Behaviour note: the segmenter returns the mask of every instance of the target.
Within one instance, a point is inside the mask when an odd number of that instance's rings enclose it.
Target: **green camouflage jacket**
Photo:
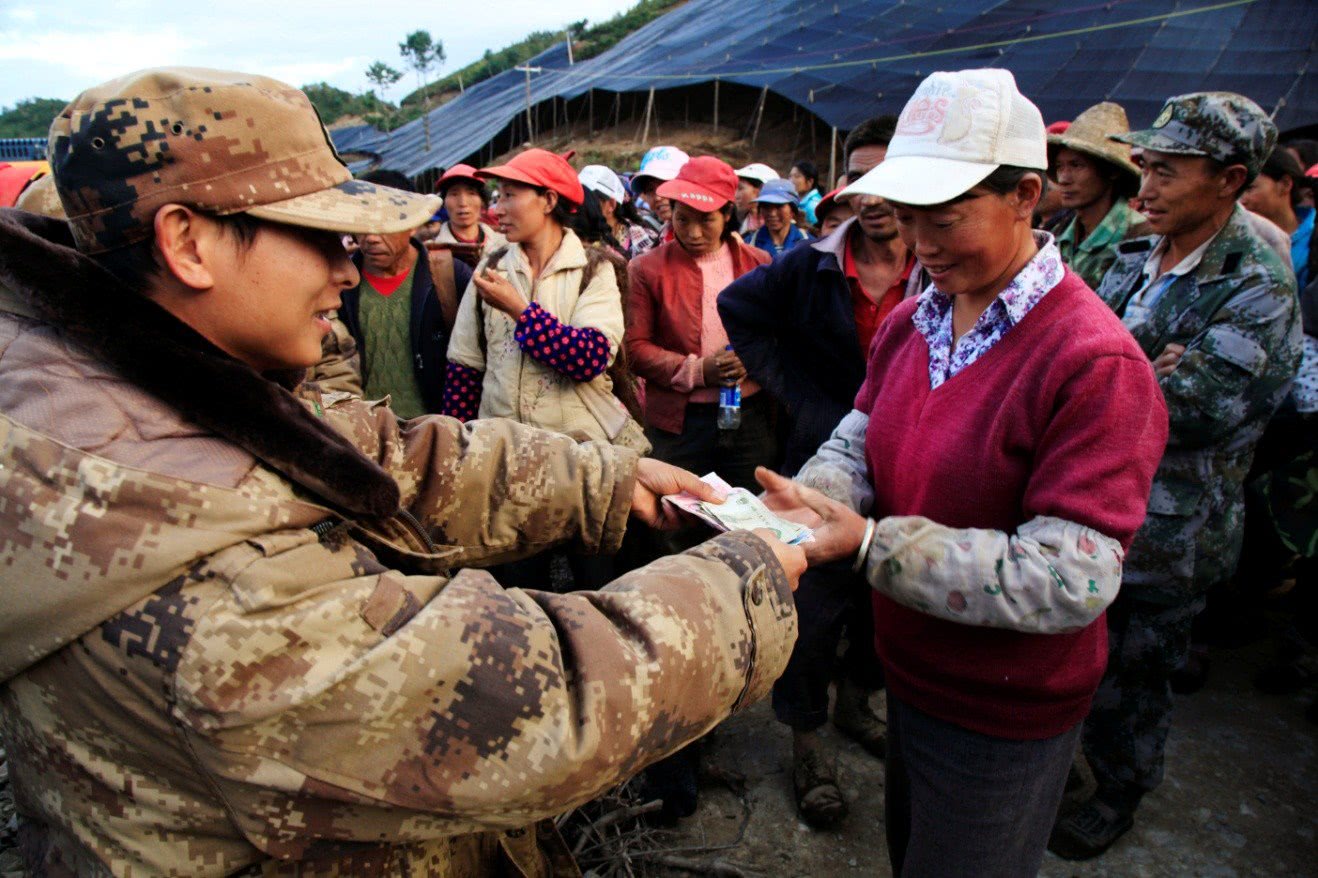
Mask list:
[[[400,423],[385,405],[250,371],[75,253],[64,225],[5,210],[0,213],[0,613],[0,715],[28,863],[38,875],[192,875],[269,874],[362,875],[572,874],[571,860],[546,861],[528,824],[582,803],[767,693],[787,661],[797,630],[792,595],[768,546],[750,534],[729,534],[626,575],[602,591],[567,594],[502,589],[481,567],[566,542],[608,552],[620,542],[631,501],[635,455],[498,420],[463,424],[437,416]]]
[[[1126,199],[1118,198],[1105,216],[1082,241],[1078,241],[1079,219],[1074,215],[1056,235],[1056,241],[1062,260],[1092,288],[1097,288],[1106,272],[1116,260],[1118,244],[1129,237],[1135,237],[1147,232],[1143,216],[1132,209]]]
[[[1243,482],[1251,464],[1254,448],[1267,423],[1287,393],[1300,363],[1301,335],[1294,277],[1264,241],[1251,231],[1243,209],[1237,206],[1223,229],[1208,246],[1197,269],[1173,281],[1132,333],[1151,361],[1171,342],[1187,347],[1176,369],[1159,382],[1168,406],[1170,425],[1168,447],[1154,479],[1146,521],[1126,557],[1123,587],[1148,600],[1174,603],[1231,576],[1239,553],[1243,521]],[[1102,280],[1098,293],[1121,317],[1140,286],[1143,268],[1158,239],[1150,236],[1121,243],[1117,261]]]

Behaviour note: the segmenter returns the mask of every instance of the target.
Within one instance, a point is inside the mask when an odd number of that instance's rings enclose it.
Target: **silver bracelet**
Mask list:
[[[867,518],[867,523],[864,535],[859,547],[856,557],[850,570],[854,573],[859,573],[864,565],[872,541],[877,527],[877,522],[872,518]]]

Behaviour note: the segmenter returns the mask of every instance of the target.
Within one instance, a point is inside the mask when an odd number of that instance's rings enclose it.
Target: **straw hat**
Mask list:
[[[1047,135],[1051,154],[1055,148],[1064,147],[1111,163],[1138,178],[1142,172],[1132,160],[1129,145],[1108,139],[1109,135],[1124,134],[1130,131],[1125,111],[1120,105],[1110,102],[1103,102],[1087,109],[1073,120],[1064,133]]]

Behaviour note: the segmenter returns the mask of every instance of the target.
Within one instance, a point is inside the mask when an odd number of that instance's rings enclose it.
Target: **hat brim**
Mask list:
[[[783,196],[771,195],[767,197],[753,199],[754,203],[763,204],[790,204],[794,206],[799,206],[799,200],[795,201]]]
[[[1209,156],[1208,152],[1187,145],[1169,136],[1157,129],[1147,129],[1119,134],[1109,135],[1109,139],[1129,144],[1142,149],[1165,153],[1198,156]]]
[[[1069,137],[1065,134],[1048,136],[1048,146],[1050,150],[1062,148],[1069,149],[1095,159],[1107,162],[1138,178],[1142,175],[1140,168],[1132,161],[1114,150],[1106,150],[1102,145],[1083,140]],[[1049,155],[1051,168],[1053,156],[1051,150]]]
[[[428,222],[439,209],[442,203],[437,196],[411,193],[358,180],[349,180],[336,186],[282,201],[235,210],[230,213],[244,212],[257,218],[288,225],[344,233],[367,234],[389,234],[416,229]]]
[[[476,173],[482,179],[502,179],[542,189],[546,189],[554,191],[562,198],[574,205],[578,206],[584,201],[584,187],[578,182],[576,188],[571,192],[563,192],[551,184],[533,178],[527,173],[512,165],[503,165],[480,169]]]
[[[698,211],[706,213],[719,210],[731,203],[732,199],[726,198],[715,193],[707,187],[685,180],[675,180],[661,182],[656,191],[657,195],[686,205]]]
[[[837,199],[849,199],[858,195],[878,196],[897,203],[923,206],[941,204],[964,194],[994,172],[1000,165],[976,163],[938,157],[918,156],[890,156],[840,193]]]

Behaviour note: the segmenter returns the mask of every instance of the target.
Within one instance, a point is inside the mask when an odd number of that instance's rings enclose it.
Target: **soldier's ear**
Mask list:
[[[162,258],[167,281],[170,276],[190,289],[202,291],[212,288],[216,282],[215,272],[216,240],[219,230],[214,222],[185,206],[171,203],[158,208],[154,221],[156,243]]]
[[[1222,169],[1219,175],[1219,193],[1221,197],[1228,198],[1233,200],[1241,194],[1249,181],[1248,169],[1242,164],[1232,164]]]

